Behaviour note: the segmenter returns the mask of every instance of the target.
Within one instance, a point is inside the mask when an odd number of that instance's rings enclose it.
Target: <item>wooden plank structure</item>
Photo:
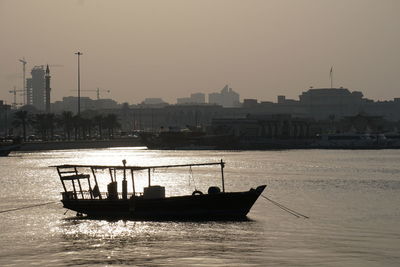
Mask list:
[[[88,192],[90,199],[94,199],[98,197],[102,200],[102,196],[99,190],[99,186],[96,174],[97,170],[108,170],[111,182],[109,185],[110,187],[114,186],[113,192],[116,194],[116,198],[118,198],[118,192],[116,191],[117,181],[117,171],[123,171],[122,190],[122,198],[127,199],[128,192],[127,187],[127,170],[130,172],[132,184],[132,196],[136,195],[134,172],[146,170],[148,171],[148,186],[151,187],[151,170],[163,168],[188,167],[199,166],[204,166],[221,165],[221,172],[222,192],[225,192],[224,172],[223,171],[225,164],[221,158],[221,162],[198,163],[186,164],[166,165],[144,166],[126,166],[126,160],[122,161],[123,165],[76,165],[68,164],[53,166],[51,167],[56,167],[64,189],[63,197],[66,198],[80,199],[85,199],[85,192]],[[90,180],[90,174],[79,173],[77,169],[90,169],[95,183],[94,187],[92,188]],[[87,180],[89,190],[85,191],[82,188],[81,180]],[[72,185],[73,191],[68,191],[64,181],[71,181]],[[110,197],[110,188],[108,188],[108,197]],[[75,187],[77,182],[79,190]]]
[[[239,219],[244,218],[267,185],[261,185],[256,188],[240,192],[225,192],[224,169],[225,164],[222,160],[218,162],[149,166],[126,166],[126,160],[122,160],[123,165],[74,165],[68,164],[55,166],[60,177],[64,190],[61,201],[64,207],[77,212],[78,217],[85,214],[89,217],[96,218],[121,218],[145,220],[198,219],[202,220],[215,219]],[[190,195],[174,196],[165,197],[165,186],[152,185],[151,174],[152,170],[157,169],[184,167],[205,166],[212,166],[218,164],[221,168],[222,193],[220,188],[216,186],[210,186],[206,194],[196,190]],[[148,186],[143,188],[143,193],[138,194],[135,185],[135,174],[138,171],[148,172]],[[110,181],[107,185],[107,193],[101,193],[99,189],[98,176],[98,171],[109,174]],[[128,185],[127,178],[130,174],[132,181],[132,194],[128,196]],[[122,175],[122,192],[118,192],[118,184],[121,180]],[[81,169],[90,170],[92,174],[80,173]],[[84,185],[88,185],[88,190],[82,190]],[[66,186],[67,182],[72,184],[72,188]]]

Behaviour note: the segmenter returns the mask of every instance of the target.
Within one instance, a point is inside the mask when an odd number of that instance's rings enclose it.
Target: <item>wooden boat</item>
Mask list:
[[[225,162],[204,163],[156,166],[127,166],[124,159],[123,165],[115,166],[93,165],[62,165],[56,166],[64,190],[61,201],[64,207],[77,212],[77,215],[85,215],[91,218],[107,218],[111,219],[118,218],[138,220],[216,220],[220,219],[225,220],[245,219],[251,208],[266,186],[262,185],[243,192],[225,192],[224,175]],[[165,187],[151,184],[151,171],[155,169],[200,166],[209,166],[212,165],[221,165],[222,193],[219,187],[213,186],[209,187],[208,192],[204,194],[196,190],[191,195],[175,196],[165,196]],[[135,186],[135,174],[139,171],[148,171],[148,186],[144,188],[142,193],[137,192]],[[99,170],[108,171],[110,182],[107,186],[107,193],[99,192],[100,185],[98,175]],[[131,178],[132,192],[128,192],[128,185],[127,178],[128,174]],[[79,172],[83,169],[89,170],[92,174]],[[118,192],[117,188],[120,182],[122,192]]]
[[[5,149],[1,148],[0,151],[0,157],[5,157],[9,155],[9,153],[13,150],[11,149]]]
[[[206,132],[196,129],[184,131],[185,130],[177,131],[164,131],[156,133],[143,132],[139,134],[140,139],[143,144],[149,149],[176,150],[202,150],[225,149],[235,149],[236,138],[232,135],[222,134],[224,135],[207,134]]]
[[[321,134],[320,139],[310,145],[314,148],[335,149],[380,149],[395,148],[395,146],[392,147],[391,144],[384,134],[355,133],[338,133],[336,134]]]
[[[8,156],[11,152],[12,151],[18,150],[21,147],[18,145],[0,145],[0,157],[4,157]]]

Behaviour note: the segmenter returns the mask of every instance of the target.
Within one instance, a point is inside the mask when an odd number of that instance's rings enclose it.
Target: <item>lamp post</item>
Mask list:
[[[80,115],[80,56],[84,54],[83,53],[79,52],[79,51],[74,54],[78,56],[78,111],[77,113],[79,117]]]

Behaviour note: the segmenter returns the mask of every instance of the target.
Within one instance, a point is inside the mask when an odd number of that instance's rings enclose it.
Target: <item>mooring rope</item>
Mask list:
[[[302,217],[303,218],[309,219],[309,217],[300,213],[289,208],[269,198],[261,194],[261,196],[265,199],[269,201],[283,210],[297,217],[298,218]]]
[[[51,202],[43,203],[27,206],[17,208],[6,210],[0,211],[0,213],[3,213],[15,211],[25,209],[41,206],[47,205],[59,202],[60,201],[53,201]]]
[[[193,183],[193,185],[195,189],[195,191],[197,191],[196,182],[193,175],[192,166],[189,166],[189,186],[191,186],[191,180]]]

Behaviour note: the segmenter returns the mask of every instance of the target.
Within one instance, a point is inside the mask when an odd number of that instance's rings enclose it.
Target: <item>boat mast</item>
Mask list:
[[[82,198],[83,200],[84,196],[82,188],[80,181],[80,179],[77,179],[78,183],[78,184]],[[78,171],[76,167],[74,168],[75,174],[77,177],[78,175]],[[75,185],[74,188],[75,190]],[[74,181],[73,179],[72,181]]]
[[[127,188],[126,171],[126,162],[125,158],[122,162],[124,166],[123,173],[122,190],[122,196],[125,201],[127,198]]]
[[[112,168],[109,168],[110,178],[111,176],[111,182],[113,182],[113,179]]]
[[[99,187],[97,179],[95,172],[95,170],[92,166],[90,169],[91,169],[95,183],[95,188],[97,185],[97,190],[99,194],[98,195],[101,200],[102,198],[100,191],[98,189]],[[93,192],[92,193],[93,195]]]
[[[151,184],[151,170],[149,167],[148,172],[148,185],[150,188]]]
[[[135,189],[134,174],[133,169],[130,169],[131,171],[132,184],[133,192],[133,198],[135,195]]]
[[[225,192],[224,178],[224,174],[223,169],[225,164],[221,158],[221,163],[220,161],[221,166],[221,170],[222,184],[222,191]]]

